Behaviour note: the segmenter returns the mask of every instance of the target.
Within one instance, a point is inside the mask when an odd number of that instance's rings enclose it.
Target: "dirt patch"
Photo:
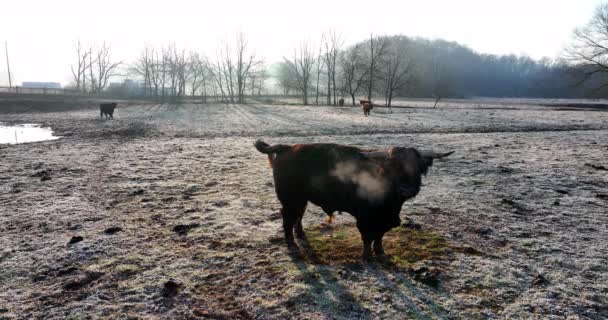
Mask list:
[[[472,252],[471,249],[465,249],[457,244],[451,243],[444,237],[434,231],[425,229],[413,229],[406,227],[400,227],[392,230],[385,235],[383,243],[391,263],[398,267],[411,267],[418,262],[429,260],[437,262],[441,260],[447,261],[451,260],[456,252]],[[360,233],[354,224],[343,224],[335,226],[318,226],[306,229],[307,237],[312,250],[306,257],[310,262],[329,265],[361,263],[362,245]]]

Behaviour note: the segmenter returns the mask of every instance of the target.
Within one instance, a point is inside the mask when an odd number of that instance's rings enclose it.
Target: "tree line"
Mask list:
[[[599,97],[607,92],[596,88],[607,80],[597,69],[578,63],[573,63],[564,56],[555,59],[545,58],[538,60],[525,56],[482,54],[458,43],[441,40],[432,40],[396,35],[392,36],[371,36],[366,40],[338,50],[335,55],[323,43],[317,56],[308,43],[303,43],[291,58],[286,58],[276,66],[276,79],[283,95],[301,95],[304,103],[308,102],[307,96],[338,96],[346,98],[352,104],[356,104],[356,97],[363,97],[390,106],[394,97],[450,97],[454,98],[487,97],[573,98],[580,97]],[[327,55],[336,57],[336,65],[327,59]],[[595,77],[589,78],[580,73],[581,69]],[[328,101],[324,103],[336,105],[336,100]],[[337,42],[330,40],[330,49]]]
[[[258,56],[250,46],[244,34],[238,33],[234,41],[221,43],[214,57],[201,53],[178,48],[174,45],[157,47],[145,46],[136,60],[128,64],[112,61],[108,44],[85,47],[79,41],[75,47],[77,56],[76,63],[72,65],[73,86],[80,91],[96,93],[105,90],[111,77],[121,74],[137,79],[142,85],[144,95],[163,100],[174,97],[199,96],[205,102],[210,95],[226,103],[244,103],[246,96],[260,95],[269,92],[269,78],[282,95],[300,96],[303,104],[317,104],[336,105],[343,101],[355,105],[357,98],[362,97],[390,107],[395,97],[450,97],[463,98],[480,96],[487,97],[527,97],[550,98],[601,97],[608,92],[608,5],[601,5],[588,25],[575,31],[573,44],[557,59],[543,58],[538,61],[526,56],[482,54],[455,42],[408,37],[403,35],[375,36],[345,47],[343,36],[333,31],[324,34],[315,46],[309,41],[301,42],[291,55],[268,67],[263,58]]]
[[[179,48],[174,44],[158,47],[146,45],[134,62],[127,64],[123,62],[110,62],[110,47],[104,43],[99,49],[92,45],[85,48],[79,41],[75,47],[78,58],[72,68],[73,79],[72,86],[76,89],[86,93],[97,93],[107,90],[109,77],[120,76],[136,79],[142,85],[140,95],[155,98],[160,101],[188,96],[198,96],[206,103],[208,96],[214,96],[218,101],[228,103],[244,103],[246,95],[261,95],[268,76],[263,58],[257,56],[254,50],[250,47],[244,34],[238,33],[233,44],[226,42],[218,49],[215,57],[211,58],[202,53]]]

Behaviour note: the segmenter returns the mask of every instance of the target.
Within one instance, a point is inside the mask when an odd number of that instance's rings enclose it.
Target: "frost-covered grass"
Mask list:
[[[602,319],[608,317],[608,215],[608,174],[601,167],[608,167],[608,112],[583,110],[577,111],[517,105],[484,109],[482,100],[461,108],[380,110],[367,119],[359,109],[291,106],[179,106],[137,105],[117,110],[116,121],[101,121],[94,110],[38,113],[2,114],[2,123],[38,123],[51,126],[62,139],[32,144],[0,146],[0,318],[189,318],[261,319],[460,318],[560,318]],[[331,231],[318,227],[326,216],[321,209],[310,204],[304,219],[310,242],[301,244],[301,255],[290,254],[283,242],[279,210],[266,157],[251,147],[257,137],[272,143],[330,142],[372,147],[402,145],[441,151],[457,150],[455,154],[434,164],[418,197],[404,205],[401,218],[409,224],[388,233],[384,243],[392,262],[360,262],[362,246],[351,215],[339,215]]]

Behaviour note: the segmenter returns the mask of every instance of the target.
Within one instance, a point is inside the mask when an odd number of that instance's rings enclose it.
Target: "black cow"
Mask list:
[[[106,116],[106,120],[108,118],[113,119],[113,115],[114,111],[117,106],[117,103],[113,102],[114,103],[104,103],[100,104],[100,116],[103,120],[104,115]]]
[[[414,148],[394,147],[384,151],[366,151],[355,147],[333,144],[321,144],[271,145],[259,140],[254,143],[257,150],[267,155],[273,171],[276,194],[282,205],[282,214],[285,237],[288,247],[295,247],[293,229],[298,238],[305,239],[305,235],[302,225],[302,218],[309,201],[319,206],[329,215],[336,211],[348,212],[355,217],[363,242],[363,258],[370,259],[372,252],[372,242],[376,256],[384,256],[382,240],[385,233],[401,223],[399,215],[404,202],[418,194],[421,184],[421,177],[426,174],[434,159],[446,157],[452,153],[439,154],[432,152],[420,152]]]

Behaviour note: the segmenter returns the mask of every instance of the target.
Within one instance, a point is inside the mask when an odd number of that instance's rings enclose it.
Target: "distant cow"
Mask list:
[[[340,107],[344,106],[344,99],[342,98],[341,97],[338,101],[338,103]]]
[[[104,103],[100,104],[100,116],[103,120],[104,115],[106,116],[106,120],[108,118],[113,119],[113,115],[114,111],[117,106],[117,103],[113,102],[114,103]]]
[[[369,103],[367,103],[363,105],[363,111],[365,116],[369,116],[370,115],[370,111],[373,109],[373,105]]]
[[[430,152],[420,152],[414,148],[396,147],[385,150],[365,151],[355,147],[333,144],[322,144],[271,145],[259,140],[254,143],[257,150],[268,155],[273,172],[275,190],[282,207],[283,226],[287,247],[296,248],[293,231],[299,239],[306,239],[302,224],[302,219],[308,202],[318,205],[329,215],[336,211],[348,212],[355,217],[363,242],[363,257],[367,259],[372,256],[372,243],[376,256],[384,256],[382,241],[384,234],[401,223],[399,216],[403,202],[418,195],[421,185],[421,179],[435,159],[446,157],[454,152],[441,154]]]
[[[373,102],[372,104],[371,100],[359,100],[361,105],[362,105],[363,111],[365,116],[369,116],[370,114],[370,112],[373,108]]]

